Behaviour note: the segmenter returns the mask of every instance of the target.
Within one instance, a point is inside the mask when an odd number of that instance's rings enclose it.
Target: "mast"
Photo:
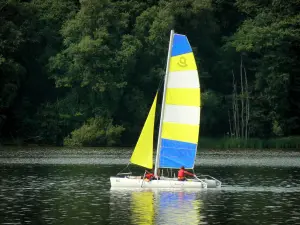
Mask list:
[[[157,176],[159,161],[161,143],[162,125],[163,121],[165,105],[165,101],[166,89],[168,79],[169,71],[170,59],[172,50],[173,42],[174,30],[171,30],[170,34],[169,49],[168,48],[167,64],[166,69],[164,82],[163,95],[161,111],[160,121],[157,146],[157,150],[155,164],[154,176]]]

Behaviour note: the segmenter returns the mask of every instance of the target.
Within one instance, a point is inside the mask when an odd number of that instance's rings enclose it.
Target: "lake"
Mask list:
[[[0,224],[116,224],[120,225],[127,224],[265,224],[300,224],[300,152],[268,151],[201,151],[197,157],[195,172],[199,174],[209,174],[222,181],[223,187],[218,190],[211,189],[199,191],[167,190],[110,190],[109,177],[125,168],[131,153],[130,149],[104,149],[100,150],[91,148],[77,149],[56,149],[48,148],[20,149],[16,148],[0,150]],[[143,170],[130,164],[130,170],[140,175]]]

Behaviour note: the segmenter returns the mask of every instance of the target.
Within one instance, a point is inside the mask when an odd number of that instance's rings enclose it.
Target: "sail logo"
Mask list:
[[[178,63],[177,64],[178,66],[183,67],[187,67],[187,61],[186,63],[187,59],[183,56],[181,56]]]

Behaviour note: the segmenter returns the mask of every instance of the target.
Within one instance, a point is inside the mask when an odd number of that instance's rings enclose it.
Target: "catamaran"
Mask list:
[[[197,68],[193,52],[188,40],[185,35],[175,33],[171,30],[170,37],[166,70],[164,81],[160,121],[154,172],[156,178],[159,174],[159,179],[146,180],[145,176],[134,176],[130,173],[118,173],[117,176],[110,177],[111,187],[130,188],[212,188],[221,187],[221,182],[213,177],[208,175],[201,175],[201,177],[195,177],[186,181],[178,181],[177,177],[167,176],[162,175],[164,170],[180,169],[183,165],[186,169],[193,169],[196,157],[200,123],[201,98],[200,93],[200,85]],[[130,160],[130,163],[149,169],[153,169],[153,145],[154,127],[157,98],[157,92]]]

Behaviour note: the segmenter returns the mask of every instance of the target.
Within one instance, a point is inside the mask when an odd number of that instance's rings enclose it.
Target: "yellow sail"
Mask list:
[[[154,126],[155,116],[157,97],[157,92],[153,102],[149,113],[141,133],[130,160],[131,163],[142,166],[143,167],[151,169],[153,168],[153,142]]]

